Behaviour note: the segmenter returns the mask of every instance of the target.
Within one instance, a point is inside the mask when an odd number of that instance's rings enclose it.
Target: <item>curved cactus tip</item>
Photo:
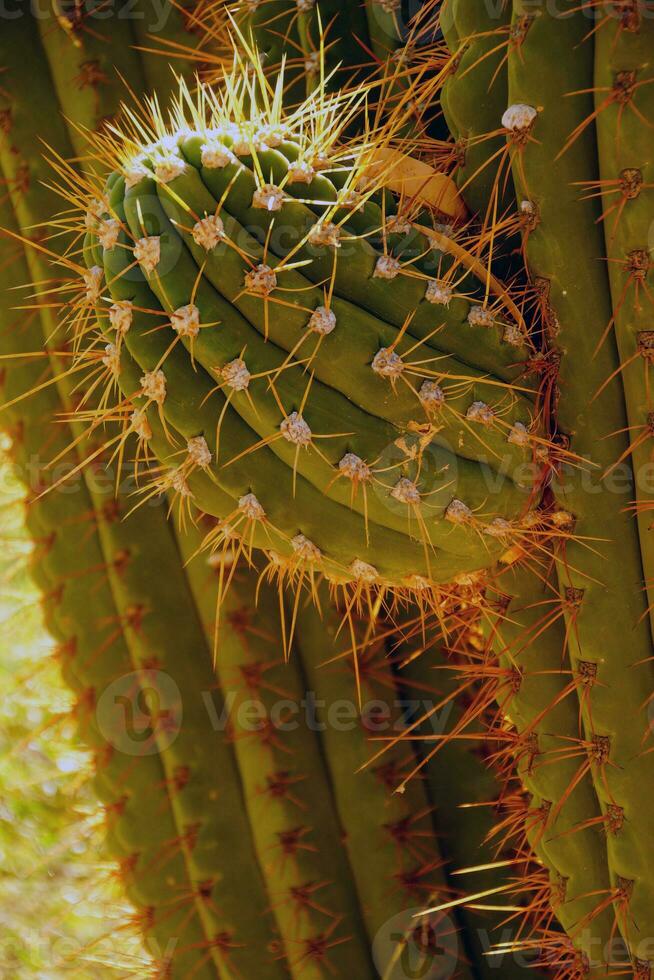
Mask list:
[[[128,435],[138,436],[143,498],[171,489],[187,518],[197,506],[218,518],[205,543],[212,551],[264,549],[269,558],[269,575],[297,584],[321,573],[358,600],[380,592],[435,608],[445,605],[451,592],[480,584],[500,565],[523,560],[546,539],[571,531],[532,504],[555,449],[542,429],[532,384],[519,377],[534,353],[513,293],[490,273],[476,242],[470,247],[461,200],[449,179],[406,157],[394,123],[358,140],[347,134],[365,106],[365,92],[330,94],[323,87],[289,113],[283,107],[283,72],[271,85],[253,51],[247,59],[241,53],[218,87],[191,94],[184,82],[166,120],[156,101],[125,112],[124,133],[94,138],[93,151],[110,174],[104,185],[55,160],[66,198],[84,210],[63,223],[85,238],[85,270],[67,258],[68,269],[84,283],[65,310],[75,337],[78,363],[104,391],[98,410],[85,419],[98,432],[102,421],[118,424],[110,446],[119,453]]]

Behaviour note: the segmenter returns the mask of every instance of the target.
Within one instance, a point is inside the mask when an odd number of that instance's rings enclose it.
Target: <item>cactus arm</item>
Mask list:
[[[14,438],[12,452],[19,477],[27,483],[26,520],[36,546],[32,571],[43,592],[46,624],[59,646],[63,675],[78,699],[74,713],[80,735],[94,752],[96,769],[94,784],[106,807],[109,842],[116,856],[125,859],[120,874],[130,897],[140,909],[135,918],[155,959],[169,959],[173,977],[182,977],[197,964],[196,946],[203,941],[202,933],[183,905],[170,907],[170,892],[183,892],[189,882],[181,854],[165,845],[178,834],[171,816],[168,788],[158,756],[130,756],[113,747],[122,732],[98,724],[94,703],[105,689],[134,669],[107,582],[107,563],[98,538],[97,515],[84,481],[40,496],[39,491],[53,481],[52,471],[44,464],[61,453],[63,465],[77,466],[77,457],[66,450],[71,435],[59,420],[63,407],[56,387],[48,386],[2,410],[2,424]],[[11,287],[22,288],[30,277],[24,257],[14,244],[5,238],[0,244],[4,270],[0,306],[3,354],[31,353],[44,348],[40,319],[15,310],[16,294]],[[12,358],[8,363],[2,394],[5,405],[54,376],[49,360]],[[0,206],[1,227],[18,229],[8,199]],[[146,801],[142,800],[138,784],[152,787]],[[196,976],[207,980],[216,973],[204,968]],[[69,533],[77,533],[76,549],[70,549]],[[170,936],[178,938],[174,951],[169,945]]]
[[[420,781],[411,781],[403,794],[394,792],[404,770],[412,765],[412,753],[400,745],[390,749],[376,766],[366,766],[377,744],[371,741],[375,727],[374,712],[381,704],[390,721],[382,726],[383,732],[397,732],[399,693],[382,645],[377,640],[366,650],[363,624],[352,623],[357,645],[356,655],[362,660],[358,673],[358,692],[364,714],[356,720],[356,728],[343,730],[326,720],[335,705],[353,704],[357,693],[354,674],[341,658],[330,664],[348,641],[348,629],[340,631],[341,617],[333,605],[325,585],[318,592],[318,608],[310,601],[300,602],[297,614],[296,654],[300,657],[306,682],[321,709],[319,716],[321,738],[361,900],[371,942],[388,921],[412,905],[423,905],[449,892],[437,839],[431,827],[431,808]],[[387,962],[376,962],[379,972],[386,980],[401,979],[402,969],[394,964],[396,951],[389,949]],[[447,957],[454,954],[457,943],[449,933],[453,926],[448,923]],[[460,964],[461,978],[473,976],[467,965]],[[435,927],[444,937],[446,926],[436,922]],[[360,799],[366,799],[366,808],[360,806]],[[421,869],[431,872],[420,878]]]
[[[359,903],[342,839],[342,832],[332,800],[332,790],[309,710],[305,705],[306,692],[296,659],[284,660],[277,596],[271,586],[261,582],[255,568],[237,567],[233,575],[228,563],[231,585],[221,607],[221,625],[215,662],[219,688],[229,693],[229,729],[239,765],[245,800],[257,851],[293,978],[323,977],[330,968],[345,976],[348,970],[363,978],[372,976],[368,942],[360,916]],[[178,536],[182,556],[188,561],[190,580],[207,636],[213,639],[215,630],[217,573],[197,557],[198,534],[192,531]],[[321,962],[320,936],[330,936],[331,947],[325,951],[325,963]],[[256,712],[256,721],[249,720],[247,712]]]
[[[515,681],[504,709],[518,732],[515,747],[517,773],[532,795],[532,811],[540,815],[531,828],[530,841],[550,872],[552,908],[576,947],[583,955],[581,962],[591,976],[603,976],[613,961],[615,920],[612,907],[605,908],[612,889],[606,851],[606,839],[619,831],[616,824],[602,814],[590,773],[586,771],[585,751],[579,730],[579,703],[566,645],[564,625],[559,617],[549,624],[556,601],[555,586],[516,566],[508,569],[502,580],[509,602],[497,618],[490,640],[502,665]]]
[[[653,499],[649,475],[652,465],[651,435],[653,422],[647,345],[652,317],[652,221],[654,198],[654,169],[651,134],[648,128],[654,114],[654,92],[651,56],[654,33],[651,16],[636,9],[633,16],[640,18],[631,29],[616,16],[608,18],[595,35],[595,106],[598,113],[596,122],[599,154],[599,182],[585,187],[585,194],[603,190],[603,224],[613,309],[613,325],[622,369],[620,375],[624,388],[635,483],[640,544],[651,613],[654,596],[654,557],[650,511]],[[625,102],[609,97],[621,76],[625,80]],[[601,395],[596,401],[598,408],[603,408],[605,397]],[[629,15],[628,7],[623,14],[625,22]],[[636,86],[629,96],[628,87]]]
[[[596,149],[591,125],[564,149],[564,140],[592,115],[593,39],[584,40],[589,25],[583,11],[556,19],[540,5],[514,3],[514,18],[528,12],[535,15],[520,46],[509,54],[509,102],[540,108],[527,142],[514,148],[514,177],[519,193],[542,208],[538,226],[529,234],[526,249],[531,274],[545,292],[545,323],[561,353],[558,414],[560,429],[571,437],[573,450],[606,471],[626,447],[627,437],[605,438],[609,433],[624,432],[627,425],[614,336],[595,350],[612,315],[597,201],[579,202],[575,180],[596,180]],[[559,565],[562,597],[569,622],[571,661],[576,674],[592,664],[598,675],[583,706],[595,785],[603,810],[612,804],[624,808],[625,820],[620,833],[608,839],[609,862],[616,899],[616,915],[636,957],[640,937],[652,935],[654,841],[641,802],[641,787],[652,779],[652,756],[643,754],[642,737],[645,721],[641,714],[652,687],[651,643],[643,616],[642,567],[635,523],[624,511],[625,497],[611,492],[587,493],[579,473],[568,473],[561,499],[576,519],[577,541],[567,541]],[[601,406],[590,399],[606,383],[606,396]],[[589,257],[580,276],[575,258],[581,254]],[[551,51],[559,52],[555,71],[551,71]],[[599,543],[589,546],[580,537]]]

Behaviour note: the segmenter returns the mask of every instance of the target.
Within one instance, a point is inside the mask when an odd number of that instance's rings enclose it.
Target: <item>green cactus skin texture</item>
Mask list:
[[[506,177],[500,165],[505,142],[501,129],[497,123],[507,105],[508,85],[504,64],[511,14],[510,4],[500,5],[498,9],[480,5],[473,0],[448,0],[441,9],[440,20],[444,37],[453,58],[450,77],[441,90],[441,104],[450,133],[456,138],[459,161],[455,176],[471,212],[482,217],[486,223],[496,223],[508,205],[513,184],[507,187]]]
[[[487,127],[491,134],[504,127],[519,213],[523,220],[523,249],[543,336],[543,353],[560,363],[550,406],[555,440],[564,440],[581,464],[565,466],[552,483],[558,504],[571,516],[556,553],[558,584],[554,594],[566,622],[563,650],[576,685],[583,732],[575,736],[580,767],[585,756],[604,821],[614,930],[630,947],[633,976],[650,976],[652,921],[651,815],[643,804],[643,787],[652,784],[647,715],[652,685],[647,589],[651,582],[649,500],[645,472],[648,461],[648,283],[652,269],[646,240],[651,209],[651,11],[648,4],[559,4],[556,12],[548,4],[513,2],[507,69],[507,113]],[[633,489],[609,481],[619,468],[630,470],[630,458],[635,472],[637,521],[633,515]],[[448,84],[447,107],[466,86],[457,74]],[[592,929],[602,924],[607,889],[594,899],[598,913]],[[547,645],[535,644],[535,662],[547,662]],[[461,98],[475,98],[472,78]],[[542,707],[553,694],[542,684]],[[572,794],[564,809],[582,805]],[[479,19],[479,44],[483,43],[485,22]],[[559,913],[574,940],[576,929]],[[564,783],[565,766],[554,766]],[[623,959],[609,965],[618,970]]]
[[[574,677],[565,648],[565,630],[560,618],[553,624],[547,625],[556,609],[555,590],[550,583],[511,568],[502,584],[508,591],[497,605],[501,611],[489,630],[491,644],[508,677],[504,708],[515,728],[514,751],[517,775],[531,795],[531,818],[528,824],[530,842],[550,873],[550,905],[578,951],[577,966],[585,976],[605,976],[620,943],[614,936],[615,922],[612,907],[602,909],[600,899],[606,904],[611,893],[605,837],[619,833],[622,817],[616,811],[603,816],[583,752],[576,746],[579,738],[579,705]],[[539,642],[531,644],[530,639],[540,632]]]
[[[400,731],[404,709],[383,640],[366,641],[368,624],[353,615],[343,628],[343,613],[336,608],[325,585],[319,591],[317,604],[305,597],[297,611],[297,651],[309,686],[320,703],[321,737],[347,846],[365,913],[369,936],[373,942],[390,920],[411,908],[431,904],[439,895],[445,901],[451,892],[439,847],[438,826],[433,826],[433,807],[420,780],[411,781],[403,793],[395,793],[404,773],[416,764],[410,742],[391,746],[376,763],[368,765],[376,750],[375,734],[382,738]],[[459,959],[461,978],[475,975],[466,964],[467,954],[462,924],[451,917],[435,918],[432,927],[446,949],[443,966]],[[385,959],[378,952],[376,967],[385,980],[401,980],[405,974],[400,951],[391,946]],[[335,704],[356,705],[360,700],[361,709],[354,729],[341,730],[327,719]],[[449,852],[450,840],[441,834],[442,847]],[[363,814],[359,802],[363,798],[369,803]],[[404,927],[412,927],[411,919],[406,915]]]
[[[477,720],[467,722],[461,705],[454,700],[466,678],[458,675],[444,645],[422,631],[420,610],[413,608],[386,639],[388,654],[395,666],[396,677],[411,705],[411,730],[420,749],[420,775],[425,780],[434,808],[434,819],[437,830],[448,842],[447,852],[448,870],[454,874],[451,880],[468,895],[486,892],[484,904],[501,908],[509,905],[504,892],[513,879],[513,868],[494,867],[459,875],[464,869],[490,865],[514,855],[512,845],[503,850],[493,845],[492,832],[501,812],[500,783],[481,755],[478,743],[470,738],[472,732],[484,733],[484,724]],[[468,954],[477,976],[489,978],[499,975],[512,978],[535,976],[534,957],[517,947],[517,955],[505,948],[493,955],[492,948],[501,943],[508,945],[516,936],[518,930],[507,918],[507,914],[485,908],[482,912],[462,903],[457,911],[464,923]],[[436,710],[430,716],[419,708],[426,700]],[[471,695],[468,703],[475,709],[475,697]]]
[[[223,604],[221,628],[215,664],[218,687],[225,693],[230,738],[237,758],[249,823],[291,975],[302,980],[324,977],[332,970],[338,976],[374,977],[374,972],[354,881],[341,838],[341,830],[317,736],[301,709],[306,690],[295,658],[285,662],[277,596],[271,586],[258,586],[258,574],[245,566],[233,572],[231,586]],[[188,532],[179,536],[181,553],[190,562],[191,578],[208,639],[213,640],[216,608],[216,574],[203,559],[192,561],[201,538]]]

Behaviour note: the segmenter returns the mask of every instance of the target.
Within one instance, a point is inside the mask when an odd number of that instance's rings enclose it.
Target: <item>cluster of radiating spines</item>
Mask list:
[[[533,511],[539,485],[551,466],[551,447],[544,435],[528,369],[533,353],[521,315],[509,295],[457,239],[456,229],[443,217],[383,189],[384,171],[369,179],[378,140],[339,146],[338,138],[355,108],[324,95],[284,119],[277,90],[267,92],[263,111],[246,113],[254,83],[237,68],[218,97],[205,89],[194,102],[184,90],[168,129],[156,117],[154,131],[133,117],[130,136],[95,144],[116,170],[100,193],[84,186],[84,292],[73,301],[75,341],[82,364],[89,362],[97,387],[119,385],[134,407],[121,400],[111,411],[161,458],[149,477],[153,492],[170,487],[227,522],[226,532],[278,553],[282,562],[317,564],[339,580],[387,581],[399,587],[421,579],[440,583],[493,564],[518,541],[541,536],[546,517]]]

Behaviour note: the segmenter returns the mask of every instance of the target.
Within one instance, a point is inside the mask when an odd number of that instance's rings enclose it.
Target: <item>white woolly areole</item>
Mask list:
[[[430,279],[428,283],[425,298],[429,303],[448,306],[453,296],[453,287],[448,284],[440,282],[435,279]]]
[[[251,375],[244,360],[240,358],[236,358],[222,367],[221,372],[221,376],[228,387],[235,391],[241,391],[246,390],[249,386]]]
[[[142,238],[137,241],[134,247],[134,257],[145,270],[148,273],[152,273],[160,262],[161,254],[161,244],[159,236],[148,236]]]
[[[320,56],[318,51],[313,51],[306,57],[304,64],[305,71],[310,74],[317,72],[320,66]]]
[[[95,230],[99,221],[103,215],[109,213],[109,200],[105,197],[95,199],[90,202],[85,215],[85,226],[87,230]]]
[[[534,204],[531,200],[525,199],[520,202],[520,212],[525,215],[532,215],[536,213],[536,208]]]
[[[108,368],[111,373],[114,377],[118,377],[120,373],[120,354],[115,344],[110,343],[105,346],[103,355],[101,359],[104,366]]]
[[[190,462],[195,466],[206,469],[211,463],[212,459],[212,455],[206,440],[203,436],[191,437],[187,442],[187,451]]]
[[[246,391],[250,384],[251,375],[245,362],[242,357],[237,357],[220,369],[220,375],[226,385],[234,391]]]
[[[137,437],[142,440],[147,441],[151,439],[152,433],[145,409],[135,409],[130,416],[130,426],[132,431],[136,433]]]
[[[299,557],[308,561],[317,561],[321,559],[322,553],[318,547],[304,535],[300,533],[295,536],[291,541],[292,548]]]
[[[307,12],[313,9],[315,4],[315,0],[296,0],[297,9],[301,12]]]
[[[83,274],[83,278],[85,286],[85,293],[88,301],[94,303],[98,300],[101,294],[101,290],[103,275],[103,269],[98,266],[94,266],[90,269],[86,270]]]
[[[341,231],[338,225],[328,221],[315,224],[308,233],[308,241],[313,245],[338,247],[340,244],[340,239]]]
[[[266,184],[261,187],[256,189],[252,198],[252,207],[272,212],[280,211],[284,202],[284,191],[275,185],[271,184]]]
[[[521,346],[525,340],[522,332],[518,325],[513,323],[510,323],[505,326],[502,338],[504,342],[509,344],[512,346]]]
[[[497,517],[488,525],[484,529],[483,533],[489,536],[499,538],[504,538],[508,536],[512,529],[510,522],[503,518]]]
[[[341,459],[338,464],[339,471],[345,476],[350,479],[357,482],[366,482],[370,480],[372,475],[371,468],[355,453],[347,452]]]
[[[399,355],[393,351],[387,348],[381,348],[375,355],[371,364],[372,370],[380,376],[393,379],[399,377],[402,373],[405,367],[404,363]]]
[[[495,418],[495,414],[492,408],[482,401],[474,401],[469,407],[466,413],[466,418],[480,423],[487,426],[492,424]]]
[[[323,306],[319,306],[313,312],[308,323],[308,328],[321,335],[325,336],[331,333],[336,328],[336,316],[334,312]]]
[[[411,222],[406,219],[405,217],[398,214],[387,217],[385,229],[387,233],[392,233],[402,235],[410,233],[412,229]]]
[[[224,238],[224,224],[219,215],[209,215],[196,222],[192,230],[192,236],[196,244],[208,251],[216,247]]]
[[[396,258],[389,255],[382,255],[377,260],[373,274],[373,277],[391,280],[397,277],[401,270],[401,262]]]
[[[372,565],[360,559],[356,559],[349,565],[349,571],[356,580],[367,583],[375,582],[379,577],[378,570]]]
[[[382,9],[386,14],[393,14],[399,10],[401,5],[401,0],[374,0],[374,3]]]
[[[257,295],[266,296],[276,288],[277,284],[277,278],[275,273],[267,264],[259,264],[257,267],[247,272],[244,278],[244,285],[248,291]]]
[[[166,379],[162,370],[150,372],[146,372],[140,379],[142,393],[151,400],[160,405],[164,402],[166,395]]]
[[[174,331],[181,337],[196,338],[200,329],[200,310],[193,304],[188,304],[177,309],[171,315],[171,325]]]
[[[424,380],[418,392],[420,401],[427,411],[432,411],[440,409],[445,402],[445,395],[443,390],[436,382],[429,380]]]
[[[118,335],[123,336],[128,332],[132,324],[133,316],[133,303],[129,300],[121,300],[113,303],[109,310],[109,320],[111,327],[115,329]]]
[[[315,175],[315,171],[312,165],[307,161],[301,161],[299,160],[290,165],[287,178],[287,183],[301,183],[310,184]]]
[[[445,510],[445,519],[454,524],[462,524],[468,522],[472,517],[472,512],[466,504],[455,497]]]
[[[287,135],[286,130],[282,124],[267,124],[260,127],[256,135],[257,141],[270,148],[275,148],[281,145]]]
[[[310,445],[312,437],[311,429],[299,413],[293,412],[284,418],[280,425],[280,431],[283,437],[289,442],[299,446],[305,446]]]
[[[172,155],[155,163],[155,174],[158,181],[165,184],[182,175],[186,169],[186,164],[180,156]]]
[[[151,176],[150,172],[145,164],[141,161],[135,160],[125,170],[124,175],[126,188],[130,189],[138,184],[142,180],[147,177]]]
[[[170,478],[170,485],[173,490],[184,497],[190,497],[192,494],[185,477],[184,473],[179,469],[171,471]]]
[[[404,477],[400,478],[391,491],[391,496],[401,502],[408,504],[420,504],[420,495],[417,487],[412,481]]]
[[[265,513],[264,509],[256,497],[253,493],[249,493],[240,497],[238,504],[238,510],[251,520],[261,520],[265,517]]]
[[[358,190],[354,188],[343,188],[338,193],[338,202],[341,207],[358,208],[362,203],[364,199],[363,194]]]
[[[514,423],[506,440],[511,444],[524,448],[530,443],[529,434],[527,428],[523,423],[518,421]]]
[[[209,140],[203,146],[201,152],[201,160],[202,166],[208,169],[221,169],[234,162],[235,158],[234,153],[227,147],[219,141]]]
[[[553,525],[558,528],[564,529],[572,527],[575,523],[574,515],[567,511],[563,510],[553,511],[549,516]]]
[[[475,305],[470,308],[467,319],[472,326],[479,326],[487,328],[493,327],[495,324],[495,320],[491,311],[480,305]]]
[[[508,107],[503,114],[501,122],[503,127],[508,130],[515,132],[524,132],[530,129],[534,122],[538,114],[536,109],[532,106],[521,103],[517,103]]]
[[[415,574],[417,575],[408,576],[405,580],[407,588],[416,591],[426,591],[432,589],[432,584],[426,577]]]
[[[120,222],[114,218],[109,218],[100,222],[97,229],[97,234],[99,243],[104,249],[109,250],[114,248],[118,241],[120,230]]]

